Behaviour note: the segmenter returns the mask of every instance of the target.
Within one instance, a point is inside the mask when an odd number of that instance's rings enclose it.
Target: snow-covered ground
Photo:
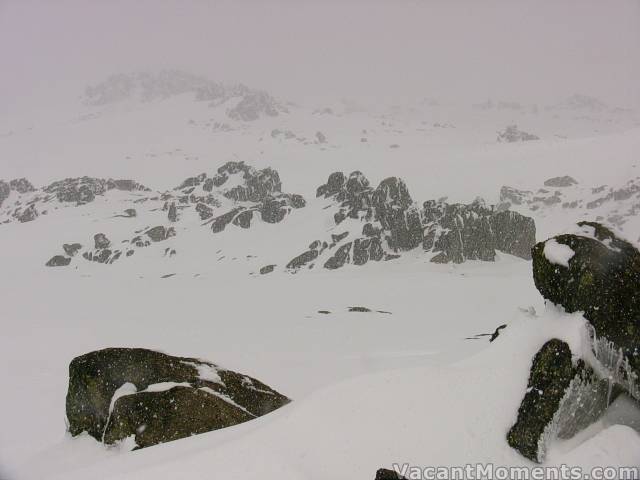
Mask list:
[[[227,160],[242,160],[259,168],[270,166],[279,170],[285,191],[302,194],[310,203],[278,224],[229,229],[214,236],[194,218],[176,224],[177,236],[166,241],[179,255],[167,259],[151,248],[110,266],[88,262],[69,268],[46,268],[43,263],[70,241],[90,242],[93,234],[103,230],[120,241],[150,220],[113,218],[129,204],[129,194],[112,191],[85,206],[55,209],[31,222],[0,225],[2,332],[0,336],[0,372],[3,382],[0,424],[0,479],[217,478],[339,479],[372,478],[378,467],[406,463],[419,466],[491,462],[503,465],[532,465],[508,446],[504,437],[515,419],[534,353],[554,333],[579,349],[581,317],[565,315],[546,305],[533,284],[530,262],[501,253],[495,262],[469,262],[459,265],[434,265],[416,251],[394,261],[346,266],[337,271],[316,270],[295,275],[280,271],[264,276],[255,274],[261,265],[286,262],[314,238],[318,224],[309,220],[324,208],[314,193],[332,171],[362,170],[374,184],[391,174],[405,179],[414,200],[472,201],[477,195],[498,204],[502,185],[536,192],[549,177],[570,175],[579,182],[568,197],[605,184],[618,189],[639,175],[640,130],[631,114],[593,113],[591,117],[563,110],[488,110],[421,104],[419,109],[348,113],[334,106],[333,115],[291,105],[289,114],[236,123],[225,116],[225,107],[210,108],[184,94],[160,101],[109,106],[31,128],[6,127],[0,143],[3,178],[26,177],[38,186],[69,176],[132,178],[156,190],[175,188],[188,176],[214,171]],[[104,447],[89,437],[70,438],[65,432],[65,401],[69,361],[81,354],[108,346],[147,347],[175,355],[200,357],[257,378],[294,400],[286,407],[248,423],[137,451]],[[617,424],[612,415],[569,443],[550,446],[548,464],[607,465],[640,465],[640,433]],[[616,202],[589,209],[513,207],[535,218],[539,241],[570,227],[573,222],[622,208]],[[512,144],[496,143],[496,132],[513,122],[542,140]],[[631,215],[617,228],[633,242],[640,238],[640,223]],[[468,337],[494,331],[500,324],[509,324],[494,343]],[[289,130],[305,141],[272,134],[274,129]],[[373,312],[348,312],[350,306],[365,306]],[[316,131],[326,134],[327,143],[317,143]],[[215,122],[230,124],[230,132],[215,126]],[[162,211],[148,214],[167,218]]]

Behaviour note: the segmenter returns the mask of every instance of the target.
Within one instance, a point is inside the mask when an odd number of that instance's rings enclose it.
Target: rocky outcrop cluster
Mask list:
[[[527,211],[542,213],[553,211],[553,215],[561,215],[565,214],[571,218],[577,218],[587,214],[599,222],[605,222],[618,228],[622,228],[628,221],[634,219],[640,212],[640,177],[635,177],[618,186],[601,185],[594,187],[581,186],[574,178],[565,175],[548,179],[544,182],[544,186],[535,191],[517,189],[506,185],[501,188],[499,209],[506,209],[514,207],[523,212]]]
[[[528,141],[539,140],[539,137],[537,136],[518,129],[517,125],[508,125],[504,131],[498,132],[497,141],[500,142],[510,143]]]
[[[570,346],[562,340],[553,338],[546,342],[533,359],[526,393],[518,410],[517,420],[507,435],[508,444],[532,461],[540,461],[544,459],[546,445],[555,438],[568,439],[598,419],[616,396],[625,395],[640,401],[640,252],[631,244],[619,238],[603,225],[592,222],[580,222],[575,233],[559,235],[536,245],[533,250],[533,275],[536,286],[544,298],[570,312],[582,312],[587,321],[586,332],[588,347],[581,352],[572,352]]]
[[[229,210],[223,214],[210,219],[211,228],[214,233],[221,232],[230,224],[243,228],[250,228],[254,217],[259,216],[263,221],[269,223],[279,223],[294,209],[303,208],[307,203],[301,195],[285,193],[281,192],[282,186],[278,172],[270,168],[259,170],[247,165],[243,162],[229,162],[219,168],[216,174],[210,178],[205,175],[199,177],[203,189],[216,186],[222,195],[233,202]],[[201,218],[208,218],[213,216],[213,211],[200,207]]]
[[[141,230],[138,235],[129,240],[123,240],[120,247],[115,247],[110,239],[103,233],[98,233],[94,235],[94,249],[84,249],[83,245],[79,243],[63,244],[64,255],[56,255],[47,262],[46,266],[68,266],[79,251],[84,250],[81,256],[85,260],[102,264],[112,264],[121,258],[124,253],[126,257],[131,257],[135,252],[136,248],[145,248],[155,243],[163,241],[175,236],[176,232],[174,227],[166,227],[161,225]],[[165,255],[174,256],[176,253],[175,249],[168,247],[165,250]]]
[[[138,449],[242,423],[266,414],[289,403],[289,399],[256,379],[219,367],[212,363],[195,358],[177,357],[151,350],[136,348],[108,348],[88,353],[74,359],[69,366],[69,382],[66,400],[66,414],[69,432],[74,436],[85,432],[103,444],[113,444],[133,436]]]
[[[530,249],[535,243],[535,225],[532,219],[511,211],[498,211],[479,202],[468,205],[458,204],[454,205],[433,201],[425,202],[421,209],[415,204],[404,182],[396,177],[386,178],[374,189],[362,172],[356,171],[347,176],[340,172],[331,173],[326,183],[317,188],[316,196],[334,201],[333,220],[336,233],[329,239],[312,241],[307,250],[290,261],[285,268],[294,272],[304,266],[312,268],[318,260],[327,269],[338,269],[346,264],[362,265],[370,261],[392,260],[399,257],[401,253],[420,247],[432,255],[431,261],[438,263],[459,263],[469,260],[493,261],[497,250],[530,260]]]

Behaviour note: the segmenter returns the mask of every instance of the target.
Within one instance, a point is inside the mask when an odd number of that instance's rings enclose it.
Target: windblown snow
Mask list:
[[[248,229],[230,228],[215,235],[195,216],[184,216],[161,250],[141,248],[130,260],[104,265],[91,262],[50,269],[43,265],[66,242],[90,243],[98,225],[109,227],[108,238],[117,243],[148,226],[149,217],[165,223],[167,212],[150,210],[147,217],[121,217],[126,208],[146,208],[127,193],[114,189],[84,205],[54,208],[32,221],[0,224],[2,331],[0,338],[0,374],[4,380],[0,413],[0,479],[159,479],[163,478],[332,479],[372,479],[377,468],[406,463],[419,466],[489,462],[502,465],[533,465],[505,443],[525,391],[531,359],[552,332],[578,352],[584,350],[584,318],[547,306],[533,284],[530,262],[497,251],[496,262],[432,263],[417,248],[394,260],[293,274],[278,269],[266,276],[255,273],[269,263],[283,265],[315,238],[329,237],[332,225],[310,221],[324,216],[328,203],[314,194],[333,171],[361,171],[375,184],[389,176],[403,177],[414,198],[469,202],[480,196],[490,203],[533,217],[539,242],[579,221],[599,218],[636,243],[640,236],[640,117],[603,106],[595,110],[573,98],[558,108],[498,108],[498,103],[472,105],[429,104],[391,109],[383,106],[355,111],[346,104],[295,106],[245,87],[224,87],[188,75],[170,91],[143,90],[121,78],[108,88],[91,90],[72,116],[24,127],[3,123],[0,150],[4,179],[25,177],[38,187],[69,177],[131,178],[154,190],[173,189],[189,176],[212,172],[229,160],[278,169],[286,192],[299,192],[309,202],[278,224],[259,223]],[[65,434],[65,398],[70,360],[85,352],[112,346],[149,348],[211,362],[255,377],[294,400],[283,408],[243,424],[136,451],[105,447],[86,435],[75,438]],[[545,465],[640,465],[640,426],[627,419],[638,415],[638,406],[621,403],[578,438],[551,443]],[[560,268],[568,266],[574,252],[567,246],[548,240],[543,254]],[[201,379],[221,383],[216,367],[197,365]],[[538,140],[510,132],[498,142],[496,134],[515,124]],[[503,324],[509,325],[492,344],[474,335],[490,333]],[[111,409],[118,396],[137,393],[134,385],[124,384],[113,395]],[[32,194],[12,191],[3,208]],[[146,391],[157,392],[180,384],[151,384]],[[239,185],[243,179],[232,177],[225,188]]]

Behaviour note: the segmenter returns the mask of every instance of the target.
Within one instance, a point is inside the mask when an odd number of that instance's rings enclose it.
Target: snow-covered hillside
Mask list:
[[[70,114],[53,122],[20,126],[3,119],[0,141],[0,244],[3,333],[0,337],[0,374],[4,380],[0,418],[0,479],[290,478],[331,479],[373,478],[377,468],[406,463],[418,466],[490,462],[501,465],[535,465],[506,444],[505,435],[517,417],[533,356],[552,335],[567,342],[574,353],[588,350],[581,313],[567,314],[544,301],[533,282],[530,247],[584,219],[603,223],[637,246],[640,241],[640,129],[636,113],[616,110],[581,95],[549,107],[494,101],[465,106],[426,101],[409,106],[355,108],[350,102],[308,106],[296,105],[245,86],[228,86],[179,72],[116,76],[87,90]],[[173,355],[201,358],[263,381],[293,401],[269,414],[242,424],[131,452],[126,443],[108,448],[87,435],[71,438],[65,427],[65,398],[70,360],[87,352],[113,346],[156,349]],[[599,421],[573,438],[549,444],[544,465],[640,465],[640,409],[632,401],[620,396]],[[498,134],[513,124],[540,139],[514,142],[498,141]],[[491,344],[485,336],[506,324]]]

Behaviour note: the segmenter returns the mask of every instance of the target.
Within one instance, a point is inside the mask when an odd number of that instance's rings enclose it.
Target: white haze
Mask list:
[[[424,97],[473,102],[491,98],[548,104],[574,93],[590,94],[614,106],[640,107],[640,2],[634,0],[590,1],[386,1],[183,1],[60,1],[0,0],[0,115],[36,108],[41,111],[76,97],[83,87],[113,73],[176,67],[222,81],[239,82],[268,90],[282,98],[305,102],[321,97],[352,97],[370,101],[405,102]]]

